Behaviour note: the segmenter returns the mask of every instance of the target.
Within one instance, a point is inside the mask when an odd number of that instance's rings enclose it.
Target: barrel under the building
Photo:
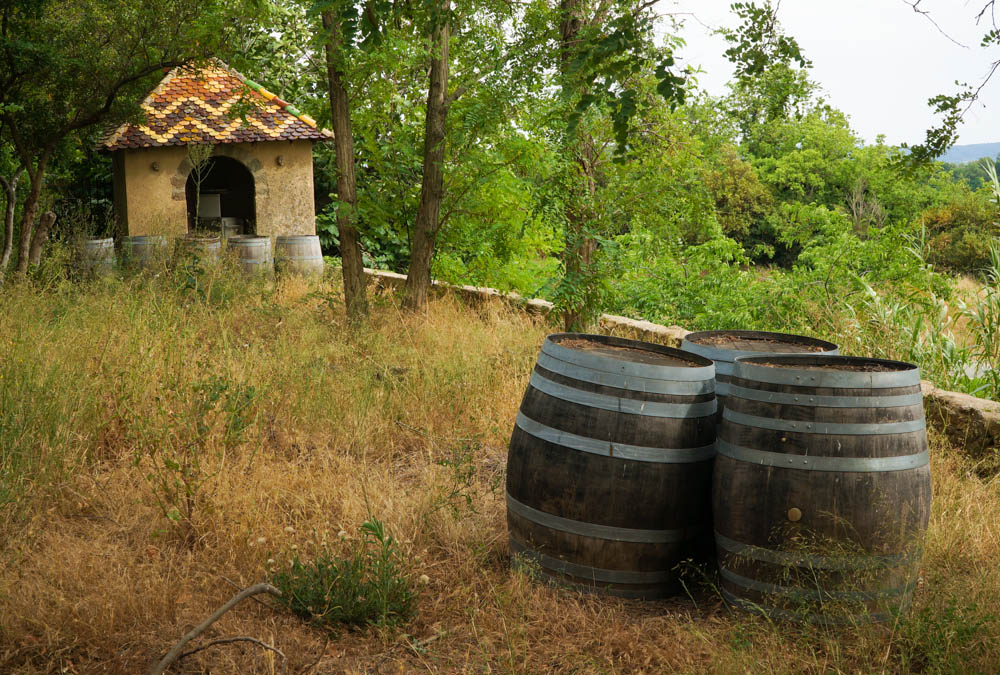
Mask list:
[[[710,488],[715,426],[714,368],[710,360],[676,349],[615,337],[562,333],[545,338],[517,417],[509,447],[506,493],[511,554],[552,581],[577,588],[625,597],[656,598],[679,592],[678,564],[711,548]]]

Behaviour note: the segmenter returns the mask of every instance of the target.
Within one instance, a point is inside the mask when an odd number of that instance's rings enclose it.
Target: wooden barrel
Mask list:
[[[714,369],[711,361],[676,349],[608,336],[555,333],[545,340],[522,402],[509,445],[506,494],[510,549],[516,560],[536,566],[548,579],[574,587],[625,597],[653,598],[679,592],[676,565],[710,544],[710,490],[715,422]]]
[[[730,382],[728,400],[718,438],[713,487],[714,524],[723,595],[729,602],[779,618],[828,624],[884,621],[907,608],[916,580],[931,503],[928,451],[918,367],[906,363],[853,357],[797,355],[738,359]]]
[[[218,264],[221,247],[221,238],[217,235],[209,235],[193,233],[189,233],[180,240],[180,252],[186,257],[203,266],[214,266]]]
[[[122,251],[125,264],[134,269],[150,269],[163,267],[167,262],[169,251],[168,241],[166,237],[159,235],[149,235],[145,236],[129,236],[122,239]]]
[[[227,249],[235,255],[240,269],[245,273],[253,275],[261,274],[267,276],[273,275],[274,269],[274,262],[271,253],[271,241],[269,237],[265,237],[250,235],[238,235],[227,238]]]
[[[324,264],[318,235],[287,235],[277,237],[275,244],[275,269],[280,274],[291,274],[303,276],[322,276],[324,269]]]
[[[89,238],[82,242],[77,252],[78,259],[77,266],[83,274],[94,276],[103,276],[113,272],[115,259],[114,252],[114,238]]]
[[[682,341],[680,348],[712,360],[716,368],[716,393],[718,404],[717,423],[721,422],[728,392],[728,385],[736,358],[769,354],[789,354],[804,353],[824,355],[838,354],[838,346],[833,343],[805,336],[759,331],[731,330],[719,330],[689,333]]]

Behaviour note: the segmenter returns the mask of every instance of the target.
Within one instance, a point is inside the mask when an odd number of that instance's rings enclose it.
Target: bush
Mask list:
[[[359,529],[363,536],[360,541],[353,542],[345,536],[340,539],[341,555],[332,547],[323,543],[314,561],[303,562],[296,553],[288,570],[272,573],[270,580],[282,593],[281,602],[297,615],[319,626],[331,629],[338,624],[349,626],[392,625],[404,622],[413,615],[416,593],[404,572],[400,553],[393,538],[385,532],[383,524],[374,518],[363,523]]]

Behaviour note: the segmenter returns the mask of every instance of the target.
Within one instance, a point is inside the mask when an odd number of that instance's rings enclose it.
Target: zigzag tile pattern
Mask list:
[[[176,68],[168,74],[141,105],[147,117],[143,124],[126,124],[114,131],[102,144],[109,151],[123,149],[209,143],[236,143],[291,140],[323,140],[333,137],[329,131],[319,129],[315,121],[258,84],[249,80],[219,61],[209,67],[200,69]]]

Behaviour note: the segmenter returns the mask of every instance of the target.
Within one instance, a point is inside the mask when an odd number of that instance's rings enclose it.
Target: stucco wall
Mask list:
[[[254,175],[256,228],[258,234],[270,236],[285,234],[315,234],[315,220],[312,167],[312,141],[299,140],[241,144],[221,144],[215,148],[215,155],[230,157],[242,163]],[[170,236],[180,236],[187,232],[187,210],[184,187],[190,170],[185,147],[169,147],[122,151],[122,157],[114,162],[115,170],[123,172],[126,199],[118,204],[119,213],[125,220],[120,229],[131,235],[164,234]],[[116,187],[123,181],[116,174]]]

